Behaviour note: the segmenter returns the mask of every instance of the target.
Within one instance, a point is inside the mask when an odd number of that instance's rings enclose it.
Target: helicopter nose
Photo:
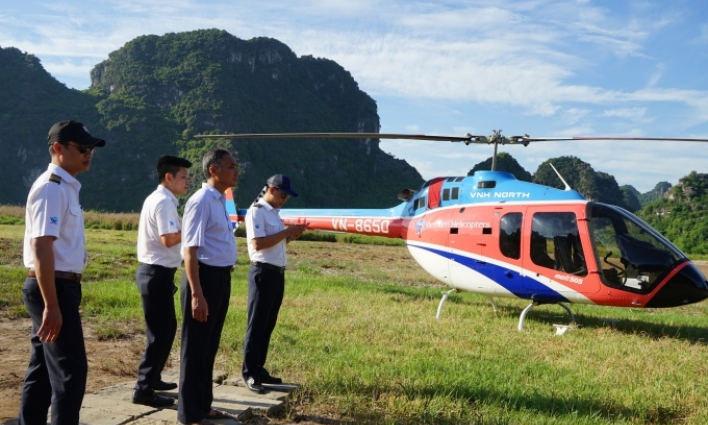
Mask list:
[[[701,271],[692,262],[688,262],[688,264],[682,267],[646,305],[647,308],[651,308],[674,307],[698,302],[708,298],[708,281]]]

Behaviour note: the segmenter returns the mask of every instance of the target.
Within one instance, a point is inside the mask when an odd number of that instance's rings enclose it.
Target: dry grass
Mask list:
[[[85,227],[93,229],[132,230],[137,230],[139,222],[140,213],[115,213],[96,211],[84,211],[84,215]],[[0,205],[0,224],[10,224],[23,225],[25,217],[25,206],[20,206]]]

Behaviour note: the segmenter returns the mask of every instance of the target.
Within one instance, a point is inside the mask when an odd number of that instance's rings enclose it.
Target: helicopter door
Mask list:
[[[487,256],[486,247],[496,242],[493,233],[491,217],[493,213],[490,207],[467,207],[451,210],[449,235],[450,257],[449,267],[452,287],[479,293],[496,294],[499,286],[494,282],[495,267]]]
[[[575,294],[582,293],[594,293],[600,290],[598,286],[585,281],[588,274],[588,266],[585,255],[592,255],[592,247],[583,246],[580,228],[586,233],[586,220],[579,223],[576,211],[551,211],[547,208],[529,208],[530,221],[524,242],[528,254],[524,256],[524,267],[527,271],[524,280],[524,289],[533,296],[541,298],[547,296],[557,299],[559,295],[572,300]]]
[[[507,291],[515,294],[523,287],[522,250],[522,237],[523,221],[526,209],[525,207],[504,207],[503,209],[496,207],[493,226],[496,242],[483,246],[482,253],[485,257],[496,260],[491,268],[491,276],[499,286],[499,292]]]

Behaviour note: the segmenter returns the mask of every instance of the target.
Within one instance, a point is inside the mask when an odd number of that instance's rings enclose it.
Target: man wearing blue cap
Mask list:
[[[92,136],[82,123],[71,120],[65,120],[52,125],[47,138],[51,160],[46,171],[40,175],[32,185],[27,199],[23,256],[28,272],[23,288],[23,301],[32,322],[30,359],[22,391],[18,425],[45,425],[51,405],[51,425],[78,424],[87,378],[87,361],[80,312],[82,274],[87,262],[85,243],[83,214],[79,199],[81,184],[75,177],[90,168],[95,148],[105,146],[105,140]]]
[[[281,174],[276,174],[268,179],[267,183],[260,195],[248,210],[245,220],[249,256],[251,261],[248,277],[249,288],[247,309],[248,321],[244,345],[244,355],[242,375],[247,387],[257,393],[264,393],[265,389],[262,384],[281,384],[282,379],[271,376],[264,367],[271,335],[275,327],[284,292],[284,272],[287,264],[286,253],[286,243],[299,237],[305,229],[306,224],[292,225],[286,228],[279,216],[279,210],[290,196],[299,196],[292,190],[289,178]]]

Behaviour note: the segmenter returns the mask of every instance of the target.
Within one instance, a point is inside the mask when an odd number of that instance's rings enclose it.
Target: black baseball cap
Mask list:
[[[290,180],[287,176],[281,174],[277,174],[270,177],[267,182],[267,186],[276,188],[284,192],[289,195],[296,197],[299,195],[296,192],[292,190]]]
[[[91,136],[87,128],[81,123],[71,120],[65,120],[55,124],[50,128],[47,140],[49,145],[56,142],[63,143],[72,141],[80,145],[94,146],[101,147],[105,145],[105,140]]]

